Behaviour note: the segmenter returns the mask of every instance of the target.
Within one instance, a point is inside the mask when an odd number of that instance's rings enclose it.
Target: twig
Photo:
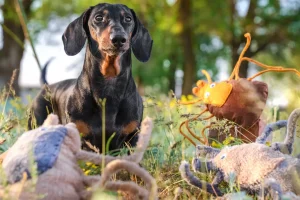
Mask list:
[[[4,32],[6,32],[12,39],[13,37],[13,41],[14,39],[16,43],[18,43],[21,48],[24,49],[24,44],[18,37],[15,33],[2,23],[0,23],[0,24],[2,27]]]
[[[34,46],[33,41],[29,33],[27,25],[27,21],[28,21],[22,4],[19,0],[15,0],[15,4],[16,10],[18,16],[24,33],[25,38],[30,42],[30,45],[34,54],[36,61],[40,70],[41,72],[42,70],[42,68],[39,60]]]
[[[98,154],[100,154],[100,152],[98,148],[94,146],[88,141],[84,140],[84,141],[87,146]]]
[[[105,138],[105,124],[106,126],[105,121],[105,112],[106,98],[102,99],[104,100],[100,99],[99,102],[100,104],[101,102],[102,114],[102,154],[105,155],[105,146],[106,148],[105,141],[106,143]],[[103,171],[105,167],[105,157],[103,157],[102,166],[101,168],[102,170]]]

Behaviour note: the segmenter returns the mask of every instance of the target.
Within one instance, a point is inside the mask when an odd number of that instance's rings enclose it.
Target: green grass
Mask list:
[[[151,143],[145,154],[142,164],[156,179],[159,189],[158,193],[160,199],[173,199],[177,194],[179,199],[210,199],[210,196],[201,190],[194,187],[189,186],[186,182],[182,180],[178,169],[182,160],[186,160],[190,163],[194,153],[194,146],[180,135],[178,128],[181,122],[185,120],[187,116],[191,117],[200,112],[202,108],[198,106],[187,106],[177,104],[171,92],[167,95],[161,94],[152,90],[146,90],[148,94],[144,97],[144,117],[149,115],[154,121],[154,129],[152,134]],[[19,97],[8,97],[9,91],[3,90],[0,96],[0,141],[6,140],[0,146],[0,153],[6,151],[26,129],[28,116],[27,113],[28,105],[24,105]],[[79,163],[86,174],[99,174],[101,171],[101,167],[95,166],[89,163]],[[201,130],[209,122],[197,121],[190,124],[193,131],[199,135]],[[227,193],[239,191],[233,180],[230,184],[221,184],[221,190]],[[225,145],[231,145],[238,144],[242,141],[237,140],[230,136],[222,144],[216,141],[214,145],[221,148]],[[197,176],[209,182],[213,179],[214,174],[202,174],[198,173]],[[135,177],[122,172],[117,178],[130,179],[139,182]],[[270,122],[272,118],[270,109],[266,108],[264,114]],[[275,139],[282,141],[284,130],[275,132],[274,135],[281,135]],[[221,121],[217,123],[221,128],[225,124]],[[243,193],[239,193],[237,199],[246,195]],[[185,101],[192,97],[183,97],[181,100]],[[97,193],[94,199],[99,195],[104,195],[101,193]],[[281,114],[285,118],[289,115]],[[127,153],[124,149],[123,153]]]

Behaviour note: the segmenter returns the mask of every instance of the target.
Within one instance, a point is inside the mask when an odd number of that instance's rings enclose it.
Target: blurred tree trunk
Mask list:
[[[173,51],[173,54],[172,52],[170,56],[171,64],[169,69],[168,78],[169,82],[169,86],[168,88],[174,92],[175,92],[175,87],[176,83],[175,78],[176,74],[175,76],[176,70],[176,64],[178,61],[176,54]]]
[[[3,26],[10,31],[23,43],[22,45],[17,42],[16,39],[11,36],[7,31],[3,30],[3,46],[0,52],[0,87],[2,87],[9,82],[12,75],[14,69],[20,69],[20,65],[24,50],[24,43],[25,39],[21,25],[20,25],[18,17],[16,13],[15,7],[14,0],[5,0],[4,4],[2,8],[3,16]],[[29,15],[30,11],[30,7],[33,0],[22,0],[22,1],[26,15]],[[18,83],[18,74],[14,82],[13,87],[15,90],[17,95],[19,94],[20,90]]]
[[[191,94],[193,84],[195,83],[196,79],[196,65],[195,54],[193,48],[194,44],[193,43],[193,32],[192,21],[192,0],[178,0],[178,21],[182,28],[180,35],[180,37],[183,47],[184,66],[183,67],[184,75],[183,79],[182,94],[184,95]]]
[[[234,34],[236,33],[235,29],[235,22],[237,17],[236,6],[236,0],[230,0],[230,21],[231,39],[230,43],[231,49],[231,65],[232,69],[233,69],[240,55],[239,49],[240,45],[244,43],[246,39],[242,36]],[[248,76],[248,71],[249,63],[247,62],[242,62],[240,66],[239,75],[240,77],[244,78]],[[251,4],[251,0],[250,3],[248,10],[248,13],[246,17],[250,18],[255,17],[254,14],[255,7],[257,2],[257,0],[253,0]],[[248,50],[245,55],[245,56],[249,56]]]
[[[245,17],[241,22],[242,31],[242,35],[236,35],[236,25],[234,24],[238,19],[236,8],[236,0],[230,0],[230,19],[231,39],[230,43],[231,49],[231,53],[232,69],[233,69],[240,55],[241,51],[239,51],[240,46],[246,44],[246,39],[244,36],[245,32],[255,33],[257,26],[254,25],[255,11],[258,5],[258,0],[250,0],[248,9],[247,13]],[[244,56],[247,57],[252,57],[261,51],[265,50],[271,43],[281,43],[283,40],[277,32],[271,35],[267,35],[262,38],[254,38],[257,43],[257,49],[248,49]],[[242,62],[240,66],[239,76],[243,78],[248,77],[249,62]]]

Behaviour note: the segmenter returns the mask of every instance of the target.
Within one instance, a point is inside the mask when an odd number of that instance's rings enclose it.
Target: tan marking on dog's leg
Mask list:
[[[76,126],[79,132],[85,136],[89,135],[90,133],[90,129],[88,125],[89,124],[87,124],[84,122],[80,120],[76,121],[75,122]]]
[[[136,121],[131,121],[130,123],[123,127],[122,132],[122,133],[127,134],[129,134],[135,131],[138,126],[138,122]]]

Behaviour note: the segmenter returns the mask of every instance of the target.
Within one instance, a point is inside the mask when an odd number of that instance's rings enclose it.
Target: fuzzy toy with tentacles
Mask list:
[[[300,160],[289,155],[292,151],[297,120],[300,116],[300,109],[296,109],[291,114],[287,122],[285,121],[280,121],[275,124],[271,124],[266,127],[261,137],[257,139],[256,143],[243,144],[230,147],[226,147],[221,150],[203,145],[198,145],[196,148],[196,156],[192,162],[192,167],[194,171],[204,172],[211,171],[217,172],[212,184],[200,180],[192,174],[189,168],[189,164],[185,161],[183,161],[180,167],[181,176],[190,184],[199,188],[205,190],[215,196],[222,196],[223,192],[217,186],[223,181],[229,182],[232,175],[236,177],[236,181],[240,188],[251,194],[257,193],[261,193],[262,185],[265,192],[272,196],[272,199],[280,199],[285,193],[294,196],[300,195]],[[286,137],[283,143],[274,143],[270,148],[264,144],[268,136],[272,131],[287,126]],[[205,158],[208,159],[204,161],[200,158]]]
[[[81,143],[80,136],[75,124],[71,123],[64,126],[58,124],[58,116],[50,114],[47,118],[42,127],[24,133],[8,151],[6,156],[3,161],[2,166],[7,177],[8,186],[4,189],[1,185],[5,181],[4,177],[0,177],[0,198],[9,199],[39,199],[38,196],[42,195],[44,200],[48,200],[70,199],[74,200],[85,199],[90,199],[93,192],[100,187],[101,189],[120,192],[130,199],[157,199],[157,188],[155,180],[149,173],[138,164],[142,159],[145,151],[149,143],[153,126],[151,118],[144,119],[136,148],[132,154],[119,157],[114,157],[81,150]],[[91,176],[86,176],[77,164],[78,160],[89,162],[100,165],[104,163],[105,168],[101,175]],[[134,182],[130,181],[112,181],[111,176],[119,171],[123,169],[141,178],[145,182],[145,187],[138,185]],[[30,158],[36,163],[37,169],[37,182],[35,183],[32,174]],[[31,190],[32,186],[34,190]]]
[[[284,68],[280,66],[268,66],[250,58],[243,56],[249,47],[251,42],[251,38],[249,32],[244,35],[247,39],[247,42],[237,62],[231,75],[228,80],[219,82],[213,82],[207,71],[203,70],[201,71],[206,77],[208,81],[199,80],[196,87],[191,91],[200,99],[192,102],[182,103],[179,104],[195,104],[202,101],[205,104],[206,108],[196,116],[181,123],[179,130],[182,135],[186,138],[194,145],[196,145],[192,138],[183,132],[183,128],[184,124],[191,136],[203,144],[209,144],[204,132],[206,128],[210,128],[211,125],[205,127],[201,132],[202,136],[198,136],[189,128],[189,123],[196,120],[206,120],[215,117],[218,119],[226,119],[234,122],[238,127],[237,136],[245,142],[253,142],[259,136],[259,127],[260,117],[267,101],[268,93],[268,87],[266,83],[259,81],[253,81],[253,79],[262,74],[268,72],[292,72],[300,77],[300,72],[292,68]],[[240,66],[242,61],[247,61],[265,69],[249,78],[240,78],[238,74]],[[207,117],[200,119],[206,113],[210,113],[211,114]]]

